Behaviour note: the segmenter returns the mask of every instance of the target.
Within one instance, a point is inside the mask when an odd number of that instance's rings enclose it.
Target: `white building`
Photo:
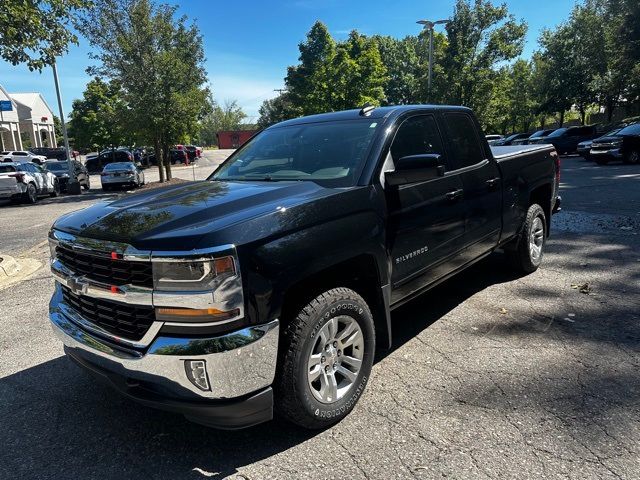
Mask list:
[[[11,101],[11,111],[0,111],[0,150],[22,150],[23,148],[20,133],[20,120],[19,120],[17,103],[13,100],[3,87],[0,84],[0,101]]]
[[[20,133],[28,135],[32,147],[57,147],[53,117],[53,112],[44,99],[39,93],[13,93],[8,95],[16,102],[20,129]]]

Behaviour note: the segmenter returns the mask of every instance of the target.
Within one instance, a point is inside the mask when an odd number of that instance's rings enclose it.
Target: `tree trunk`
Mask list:
[[[564,123],[564,118],[565,114],[564,110],[560,112],[559,113],[560,117],[559,118],[559,127],[562,128]]]
[[[163,166],[163,154],[160,145],[159,139],[156,137],[154,144],[155,152],[155,156],[159,171],[159,182],[164,184],[165,178]]]
[[[610,98],[607,98],[606,106],[607,118],[607,122],[611,124],[614,107],[615,109],[613,100],[609,97]]]
[[[170,149],[169,145],[165,144],[163,150],[164,155],[163,155],[167,181],[170,181],[172,179],[171,164],[170,153]]]
[[[585,106],[579,106],[579,110],[581,119],[581,125],[585,125],[586,113],[586,109],[583,107]]]

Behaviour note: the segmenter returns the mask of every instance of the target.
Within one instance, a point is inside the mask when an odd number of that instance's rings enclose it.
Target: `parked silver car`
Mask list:
[[[134,187],[139,187],[145,184],[144,172],[132,162],[114,162],[106,165],[101,174],[101,179],[102,189],[106,191],[111,189],[125,186]]]
[[[0,199],[9,199],[13,202],[17,202],[22,201],[26,203],[32,204],[36,203],[40,195],[49,195],[53,197],[57,196],[60,191],[58,179],[50,172],[43,169],[38,165],[31,163],[24,163],[4,162],[0,164]]]

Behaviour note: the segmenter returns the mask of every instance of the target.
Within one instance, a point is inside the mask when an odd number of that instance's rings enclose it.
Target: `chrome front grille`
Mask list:
[[[62,285],[63,302],[85,319],[111,334],[130,340],[136,341],[142,339],[155,320],[155,312],[153,307],[148,306],[134,305],[74,294],[67,286]]]
[[[151,262],[130,261],[119,259],[112,259],[107,253],[94,252],[88,253],[83,251],[75,250],[60,245],[56,246],[56,259],[76,275],[82,275],[90,280],[109,285],[131,285],[149,288],[153,287],[152,267]]]

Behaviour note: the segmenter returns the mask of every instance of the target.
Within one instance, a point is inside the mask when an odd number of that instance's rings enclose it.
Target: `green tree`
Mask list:
[[[468,106],[474,109],[481,122],[485,123],[484,119],[493,90],[493,83],[496,78],[497,68],[500,64],[515,58],[522,53],[527,26],[524,22],[519,22],[509,13],[506,4],[497,7],[487,0],[457,0],[451,20],[446,26],[448,42],[446,46],[443,61],[446,89],[443,100],[449,103]]]
[[[317,21],[307,35],[307,39],[299,45],[300,55],[298,65],[289,67],[285,80],[288,90],[287,100],[291,102],[292,110],[304,115],[342,109],[358,107],[367,102],[379,104],[384,100],[384,89],[386,70],[382,62],[376,42],[353,31],[346,42],[336,43],[329,33],[325,25]]]
[[[87,85],[83,94],[83,98],[74,100],[72,106],[69,135],[74,138],[76,148],[91,150],[99,150],[105,147],[132,144],[131,131],[126,126],[127,109],[122,90],[116,82],[106,82],[98,78],[93,78]]]
[[[240,129],[244,119],[248,116],[238,105],[236,100],[226,100],[222,106],[210,96],[208,100],[210,107],[208,112],[203,119],[201,123],[200,136],[201,141],[206,145],[217,145],[217,138],[216,134],[220,131],[236,130]]]
[[[65,53],[70,43],[77,44],[77,38],[70,28],[76,22],[78,15],[81,10],[90,6],[92,2],[88,0],[3,0],[0,4],[0,57],[13,65],[24,63],[31,70],[41,71],[46,65],[51,65],[55,62],[55,58]]]
[[[127,123],[138,136],[155,147],[161,181],[172,178],[169,157],[170,146],[198,133],[201,119],[208,109],[207,100],[209,92],[205,85],[206,76],[202,38],[195,24],[190,24],[184,16],[176,18],[177,7],[163,4],[156,4],[148,0],[104,0],[96,5],[85,18],[82,31],[97,51],[92,57],[100,62],[92,71],[114,80],[121,86],[127,106]]]
[[[283,93],[272,99],[265,100],[262,104],[259,110],[259,117],[257,125],[260,128],[265,128],[276,123],[299,116],[299,112],[294,106],[291,100],[290,95],[286,92]]]

